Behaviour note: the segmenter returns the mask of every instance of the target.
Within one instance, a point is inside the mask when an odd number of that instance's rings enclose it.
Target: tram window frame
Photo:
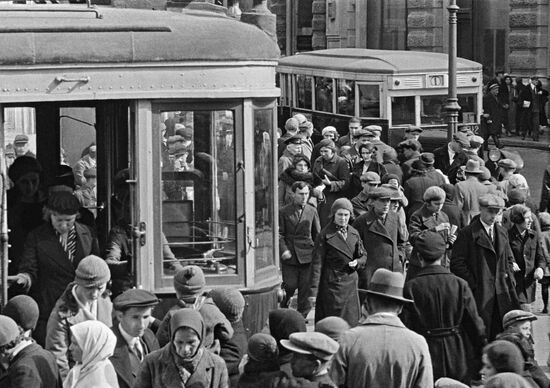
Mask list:
[[[334,78],[330,77],[320,76],[314,76],[314,100],[313,105],[315,108],[311,110],[327,113],[335,113],[335,82]],[[328,107],[322,107],[319,98],[319,92],[323,90],[323,89],[318,88],[319,82],[324,82],[324,85],[328,86],[329,94],[327,100],[330,104],[329,110],[324,109]]]
[[[355,80],[346,79],[342,78],[338,78],[334,80],[336,85],[336,89],[338,96],[335,96],[336,100],[336,104],[335,113],[337,114],[349,116],[355,116],[356,109],[357,103],[357,84]],[[347,99],[352,108],[351,112],[343,112],[340,111],[340,101],[341,97],[343,97]],[[344,96],[339,96],[341,88],[341,83],[345,83],[344,85],[351,88],[351,90],[348,94],[348,96]],[[352,99],[353,100],[349,101],[349,95],[352,95]],[[348,82],[349,83],[353,86],[349,86]]]
[[[314,94],[315,87],[314,82],[314,77],[310,75],[302,74],[294,74],[295,95],[295,102],[294,107],[302,109],[311,110],[315,110],[315,99],[313,98]],[[300,101],[301,86],[302,82],[299,81],[301,77],[305,78],[303,83],[304,87],[303,97],[304,105],[300,105]],[[309,91],[306,86],[309,83]],[[309,107],[307,105],[309,101]],[[309,98],[307,97],[309,93]]]
[[[384,106],[385,102],[383,93],[382,92],[382,87],[381,83],[377,82],[356,82],[357,91],[357,95],[356,99],[358,107],[358,113],[359,117],[366,118],[384,118]],[[361,93],[362,95],[361,86],[368,86],[366,87],[376,86],[378,89],[378,115],[365,115],[361,105]]]
[[[177,102],[173,101],[166,102],[156,101],[152,103],[152,112],[153,170],[153,181],[159,184],[158,190],[154,190],[154,203],[159,204],[154,213],[154,230],[162,231],[163,220],[161,207],[163,202],[161,192],[162,172],[160,168],[161,157],[161,142],[156,139],[154,133],[158,134],[160,130],[160,122],[161,113],[178,111],[193,112],[206,112],[233,111],[233,117],[234,139],[233,137],[235,169],[237,168],[237,161],[242,159],[244,151],[243,144],[243,104],[239,101],[235,102],[227,101],[209,103],[182,100]],[[244,179],[241,174],[235,174],[235,182],[234,186],[235,194],[235,249],[236,273],[211,274],[205,273],[209,284],[214,286],[231,284],[240,285],[244,284],[246,277],[246,258],[239,254],[245,247],[245,226],[246,222],[242,221],[240,215],[244,213]],[[162,262],[157,260],[150,266],[154,273],[153,278],[155,290],[173,290],[173,274],[164,274]],[[154,240],[154,251],[158,256],[162,251],[162,238],[161,233],[155,233]]]
[[[409,124],[413,125],[417,125],[416,122],[416,96],[412,95],[408,95],[404,96],[390,96],[391,118],[391,126],[396,126]],[[395,112],[394,105],[395,99],[406,99],[405,103],[410,104],[412,101],[412,109],[410,112],[412,116],[412,121],[406,119],[396,122],[395,117]]]

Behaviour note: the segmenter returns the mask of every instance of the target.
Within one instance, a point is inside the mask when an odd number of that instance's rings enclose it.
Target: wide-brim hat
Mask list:
[[[469,159],[466,164],[464,171],[465,173],[476,174],[480,174],[484,171],[480,169],[480,162],[476,160],[470,159]]]
[[[393,272],[383,268],[379,268],[373,275],[369,283],[368,288],[366,291],[367,294],[375,295],[405,303],[414,303],[414,301],[403,297],[404,276],[398,272]]]

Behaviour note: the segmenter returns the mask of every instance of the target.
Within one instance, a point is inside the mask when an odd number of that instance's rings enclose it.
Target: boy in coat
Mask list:
[[[474,297],[466,281],[450,273],[451,272],[440,264],[446,253],[446,240],[440,233],[430,230],[425,230],[417,236],[414,246],[421,268],[414,278],[405,284],[404,297],[415,300],[415,304],[405,304],[401,318],[404,324],[410,329],[424,336],[430,350],[435,380],[445,376],[468,384],[480,366],[481,350],[485,341],[485,326],[478,313]]]
[[[117,343],[113,355],[109,358],[115,369],[120,388],[129,388],[133,386],[141,363],[146,355],[155,350],[159,349],[159,345],[154,333],[147,327],[151,320],[153,307],[157,305],[159,301],[155,295],[147,291],[139,289],[130,289],[121,294],[114,299],[113,304],[115,315],[119,323],[111,328],[117,339]]]
[[[310,189],[307,183],[298,180],[291,187],[294,197],[294,202],[285,206],[280,210],[279,219],[279,244],[281,255],[281,262],[283,281],[283,288],[285,292],[285,296],[281,302],[281,308],[288,308],[290,301],[296,290],[298,290],[298,305],[297,309],[305,318],[311,309],[308,297],[310,284],[311,264],[311,259],[313,252],[314,242],[321,229],[319,217],[315,208],[308,204]]]

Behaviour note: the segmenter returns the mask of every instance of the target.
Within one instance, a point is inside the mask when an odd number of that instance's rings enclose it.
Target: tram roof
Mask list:
[[[347,48],[331,49],[306,52],[283,58],[279,62],[279,66],[285,66],[348,72],[357,73],[382,73],[386,74],[427,72],[448,70],[448,55],[442,53],[394,50],[382,50]],[[457,58],[457,71],[478,71],[482,70],[482,65],[476,62],[462,58]]]
[[[0,7],[0,65],[80,64],[93,63],[130,63],[161,62],[278,60],[280,53],[277,44],[265,33],[257,27],[226,16],[205,11],[185,10],[180,13],[175,12],[101,7],[95,8],[96,12],[81,6],[62,6],[34,6],[29,12],[12,11],[18,6]],[[46,12],[32,11],[40,8],[44,11],[48,7]]]

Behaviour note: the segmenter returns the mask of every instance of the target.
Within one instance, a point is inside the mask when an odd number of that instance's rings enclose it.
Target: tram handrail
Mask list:
[[[95,13],[97,19],[102,19],[103,16],[98,9],[93,6],[89,5],[87,8],[78,8],[56,7],[43,7],[25,6],[9,8],[7,7],[0,7],[0,12],[56,12],[79,13]]]

